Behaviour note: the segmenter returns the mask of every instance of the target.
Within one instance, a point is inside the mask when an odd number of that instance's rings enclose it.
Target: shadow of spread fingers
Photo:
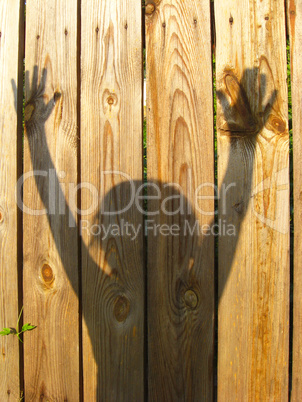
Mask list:
[[[26,71],[25,74],[25,94],[27,99],[29,98],[30,92],[29,94],[30,88],[30,82],[29,73],[30,75],[29,71]]]
[[[45,121],[49,118],[56,103],[61,97],[61,93],[57,92],[56,92],[52,98],[50,100],[46,106],[45,104],[45,109],[44,111],[43,118]]]
[[[31,92],[30,97],[37,92],[38,86],[38,66],[34,66],[32,80]]]
[[[278,92],[277,90],[274,90],[271,96],[271,97],[268,102],[264,109],[264,118],[263,116],[264,121],[264,125],[265,125],[273,108],[274,103],[275,104]]]
[[[47,76],[47,69],[45,68],[43,68],[41,78],[37,91],[37,96],[43,96],[44,92],[45,92]]]
[[[18,91],[16,83],[14,79],[12,79],[11,82],[13,92],[14,96],[14,103],[15,111],[17,112],[18,96]]]
[[[221,104],[223,108],[223,110],[226,110],[230,108],[230,103],[225,95],[223,91],[219,90],[217,90],[216,94],[218,99]]]

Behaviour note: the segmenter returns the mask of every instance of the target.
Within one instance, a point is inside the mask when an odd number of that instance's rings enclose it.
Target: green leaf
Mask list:
[[[29,323],[25,324],[22,326],[22,332],[29,331],[34,329],[37,327],[34,325],[32,325]]]
[[[20,342],[23,343],[22,339],[20,338],[19,334],[20,333],[16,334]]]
[[[5,336],[5,335],[9,335],[11,332],[10,328],[3,328],[3,329],[0,333],[0,335]]]

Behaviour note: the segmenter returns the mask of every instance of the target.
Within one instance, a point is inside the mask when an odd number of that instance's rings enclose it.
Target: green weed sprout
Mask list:
[[[22,307],[19,315],[17,323],[16,328],[11,328],[13,327],[7,328],[3,328],[1,332],[0,330],[0,335],[4,336],[12,334],[17,336],[19,340],[19,341],[23,343],[22,339],[20,337],[21,334],[25,332],[30,331],[36,328],[36,326],[29,323],[23,325],[21,330],[19,330],[19,324],[21,316],[23,311],[23,307]]]

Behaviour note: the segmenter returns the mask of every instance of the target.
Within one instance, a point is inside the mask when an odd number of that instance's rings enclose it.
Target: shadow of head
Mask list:
[[[183,188],[178,184],[170,183],[163,183],[155,180],[147,182],[128,180],[112,186],[102,199],[99,209],[94,215],[90,223],[85,220],[82,214],[81,232],[88,241],[89,247],[101,251],[108,256],[108,246],[111,251],[110,268],[104,270],[111,273],[125,264],[125,255],[130,257],[131,264],[135,259],[134,251],[139,252],[144,243],[138,240],[145,237],[149,243],[158,243],[158,253],[165,243],[167,250],[174,262],[173,267],[175,271],[181,269],[187,269],[190,265],[190,256],[194,254],[194,249],[199,244],[202,237],[211,235],[211,227],[209,223],[209,216],[213,216],[213,197],[212,202],[206,197],[202,202],[196,198],[196,203],[189,201],[185,193],[189,191],[187,187]],[[119,177],[115,175],[104,176],[104,186],[109,185]],[[207,225],[200,226],[202,212],[206,217]],[[199,218],[195,214],[196,207],[199,212]],[[113,247],[115,251],[115,257],[111,256]],[[161,252],[162,256],[166,253]]]

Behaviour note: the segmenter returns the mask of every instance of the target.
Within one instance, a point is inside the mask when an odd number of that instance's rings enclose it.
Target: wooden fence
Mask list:
[[[15,327],[19,312],[24,305],[23,323],[33,323],[37,328],[24,334],[24,345],[13,335],[0,337],[0,401],[96,401],[212,401],[271,401],[302,400],[302,236],[299,230],[302,219],[301,109],[302,89],[302,0],[262,0],[148,0],[142,9],[140,0],[26,0],[0,0],[0,327]],[[288,116],[287,37],[291,51],[291,88],[293,135],[293,187],[290,178],[290,143]],[[144,144],[143,82],[145,69],[147,78],[147,144]],[[295,208],[290,210],[290,194]],[[217,144],[213,133],[217,125]]]

